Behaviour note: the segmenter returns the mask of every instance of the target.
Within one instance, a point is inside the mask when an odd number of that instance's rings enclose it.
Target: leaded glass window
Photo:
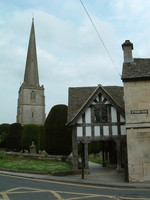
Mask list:
[[[105,106],[105,108],[95,108],[94,111],[94,122],[98,123],[99,122],[103,122],[104,123],[108,122],[108,110]]]

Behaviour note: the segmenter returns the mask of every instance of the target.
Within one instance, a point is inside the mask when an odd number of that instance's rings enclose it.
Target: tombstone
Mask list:
[[[36,154],[36,144],[35,146],[34,141],[32,141],[32,145],[29,147],[31,155],[32,154]]]

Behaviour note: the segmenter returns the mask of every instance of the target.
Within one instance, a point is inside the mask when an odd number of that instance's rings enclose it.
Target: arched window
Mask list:
[[[36,100],[36,92],[34,91],[32,91],[30,95],[30,100],[33,102],[37,101]]]

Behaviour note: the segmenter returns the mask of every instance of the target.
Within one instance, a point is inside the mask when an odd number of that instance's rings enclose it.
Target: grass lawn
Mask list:
[[[71,163],[58,161],[46,160],[37,160],[22,158],[17,157],[15,158],[10,158],[6,156],[7,157],[1,158],[0,159],[0,168],[3,169],[12,170],[16,170],[28,172],[61,172],[70,171],[72,170],[72,166]]]
[[[90,154],[88,158],[88,160],[95,163],[102,164],[102,157],[97,155]],[[105,163],[108,164],[109,164],[109,161],[105,160]]]
[[[93,154],[90,154],[88,158],[88,160],[95,163],[102,164],[102,158],[101,157],[96,155],[95,157]]]

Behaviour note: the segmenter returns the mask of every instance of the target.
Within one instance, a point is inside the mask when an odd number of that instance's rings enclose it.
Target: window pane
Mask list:
[[[95,109],[94,112],[94,121],[96,122],[100,122],[100,109]]]
[[[108,122],[107,109],[106,108],[102,108],[101,111],[101,121],[104,122]]]
[[[98,108],[94,109],[94,122],[108,122],[108,112],[107,108]]]

